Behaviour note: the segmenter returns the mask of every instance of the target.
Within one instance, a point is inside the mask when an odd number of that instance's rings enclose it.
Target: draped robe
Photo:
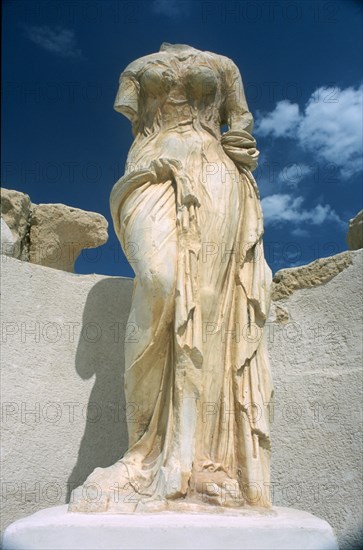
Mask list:
[[[251,172],[256,165],[258,155],[252,135],[252,117],[248,109],[239,72],[234,63],[226,57],[188,47],[164,47],[161,52],[134,61],[121,75],[114,108],[131,119],[135,140],[129,152],[124,176],[113,187],[110,202],[116,234],[135,272],[134,288],[129,323],[135,328],[134,337],[125,343],[125,382],[126,402],[134,405],[132,416],[128,419],[129,449],[117,464],[105,470],[133,490],[136,510],[139,502],[189,500],[228,506],[269,506],[270,445],[268,407],[272,392],[269,364],[263,332],[269,305],[270,270],[264,259],[262,239],[263,225],[258,189]],[[115,510],[110,494],[95,511]],[[101,480],[103,473],[99,472],[88,479]],[[221,126],[226,124],[230,130],[221,136]]]

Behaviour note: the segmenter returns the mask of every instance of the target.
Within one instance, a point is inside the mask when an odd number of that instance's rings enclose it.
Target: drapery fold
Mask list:
[[[224,463],[226,472],[231,478],[238,477],[245,497],[249,503],[265,506],[269,504],[269,463],[270,441],[268,415],[268,406],[272,393],[272,388],[266,346],[263,336],[263,327],[269,307],[269,289],[271,282],[271,273],[264,259],[262,240],[263,228],[261,208],[256,183],[249,168],[239,162],[239,191],[241,207],[235,237],[233,258],[225,284],[225,293],[222,309],[229,325],[224,355],[225,380],[220,400],[232,407],[237,421],[227,418],[231,428],[222,427],[226,435],[221,437],[222,414],[216,419],[212,462]],[[161,384],[170,383],[172,396],[166,430],[165,447],[158,450],[164,461],[168,462],[168,451],[173,455],[170,461],[175,466],[177,453],[173,447],[184,448],[183,453],[190,457],[184,468],[184,483],[181,478],[173,484],[178,488],[171,495],[186,496],[192,475],[192,467],[195,453],[190,452],[194,445],[198,414],[202,414],[201,391],[203,381],[200,371],[203,367],[203,333],[198,276],[201,247],[198,209],[200,204],[192,184],[180,164],[169,159],[171,178],[163,183],[173,187],[175,201],[178,250],[178,261],[174,295],[175,300],[174,321],[170,328],[169,345],[174,351],[171,361],[174,365],[172,378],[164,379]],[[135,189],[151,185],[158,180],[152,164],[149,170],[142,170],[125,175],[114,186],[111,197],[111,209],[116,231],[123,245],[122,237],[125,233],[120,226],[120,215],[124,203]],[[160,493],[165,495],[165,486],[168,482],[164,467],[162,477],[155,471]],[[183,405],[187,394],[189,427],[183,427]],[[182,439],[185,432],[189,434],[186,453]],[[128,458],[133,452],[132,448],[123,460],[127,464]],[[193,197],[189,202],[181,197]],[[145,438],[151,438],[149,429]],[[231,150],[227,149],[228,156],[232,156]],[[160,484],[164,484],[164,490],[160,490]],[[144,445],[144,436],[139,443]],[[150,423],[154,423],[155,412]]]
[[[130,118],[135,139],[129,152],[125,174],[113,187],[110,202],[115,231],[136,274],[129,320],[137,329],[137,340],[125,342],[125,386],[126,404],[133,404],[133,415],[127,418],[129,449],[115,465],[94,471],[85,482],[98,484],[105,489],[98,504],[88,503],[77,488],[71,510],[128,512],[133,510],[170,509],[171,503],[208,504],[231,507],[250,506],[269,507],[270,441],[268,411],[272,388],[264,331],[269,305],[270,271],[264,259],[262,239],[263,223],[257,185],[252,174],[259,156],[252,133],[253,119],[248,109],[239,70],[229,58],[181,45],[163,45],[159,53],[146,56],[130,64],[121,75],[115,109]],[[221,136],[220,128],[226,123],[230,129]],[[110,487],[118,486],[117,503]],[[131,502],[128,491],[132,487]]]

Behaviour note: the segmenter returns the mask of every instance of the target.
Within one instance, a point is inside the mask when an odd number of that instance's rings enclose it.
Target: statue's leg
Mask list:
[[[131,309],[126,332],[125,353],[125,389],[127,406],[132,404],[132,413],[127,420],[129,433],[129,451],[117,463],[107,468],[98,468],[89,476],[84,485],[73,492],[70,510],[99,512],[110,511],[133,511],[138,501],[152,496],[160,469],[165,438],[169,425],[169,412],[172,362],[171,358],[172,328],[174,305],[174,294],[177,257],[177,246],[174,189],[169,183],[152,185],[134,202],[132,195],[122,210],[123,221],[127,217],[127,223],[122,224],[125,243],[132,243],[124,249],[136,274]],[[92,488],[101,492],[101,498],[96,501],[92,498]]]
[[[197,458],[195,462],[194,475],[195,490],[204,502],[228,506],[239,506],[243,504],[243,498],[239,489],[235,456],[235,434],[236,428],[231,369],[233,359],[229,341],[239,335],[234,335],[236,328],[233,324],[234,305],[233,300],[235,281],[235,266],[237,261],[238,245],[236,241],[241,203],[238,187],[233,177],[233,166],[228,166],[223,170],[217,171],[215,175],[205,180],[205,188],[208,195],[208,208],[203,208],[204,202],[200,213],[202,237],[202,252],[199,264],[200,296],[202,315],[203,345],[203,379],[197,442]]]
[[[123,216],[128,216],[130,209],[132,213],[125,227],[124,241],[135,244],[130,262],[135,272],[134,290],[128,324],[128,332],[131,336],[125,340],[125,384],[126,402],[135,404],[137,408],[128,424],[129,434],[129,449],[135,445],[148,427],[155,412],[156,403],[162,388],[164,378],[168,373],[164,373],[172,339],[172,329],[177,261],[177,242],[174,188],[168,183],[150,186],[140,199],[135,212],[131,201],[125,204]]]

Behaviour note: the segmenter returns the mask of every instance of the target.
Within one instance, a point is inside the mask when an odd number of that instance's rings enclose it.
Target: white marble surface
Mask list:
[[[59,506],[43,510],[10,525],[4,533],[3,550],[52,550],[81,549],[85,550],[158,549],[208,549],[289,550],[337,550],[338,546],[331,527],[327,522],[306,512],[289,508],[273,508],[269,511],[254,511],[243,509],[239,512],[217,513],[196,514],[168,512],[148,514],[105,514],[75,513],[67,512],[67,506]]]
[[[259,155],[252,133],[253,119],[247,105],[239,70],[232,60],[214,53],[201,51],[187,45],[163,44],[160,51],[133,61],[121,74],[114,108],[130,119],[135,139],[128,155],[124,174],[111,190],[110,205],[115,231],[125,254],[136,274],[128,323],[135,328],[135,337],[125,341],[125,387],[126,407],[134,410],[133,418],[127,418],[129,449],[114,463],[106,467],[101,463],[73,493],[70,512],[125,513],[124,502],[132,485],[136,507],[163,502],[194,500],[231,507],[245,503],[257,507],[270,505],[270,464],[271,446],[267,405],[272,397],[272,383],[263,328],[269,311],[271,271],[264,259],[262,240],[263,224],[257,184],[252,175]],[[90,484],[97,484],[102,489],[102,498],[96,502],[84,498],[84,489]],[[123,497],[116,503],[112,496],[116,485]]]
[[[82,482],[98,464],[109,465],[127,445],[126,415],[120,366],[123,356],[123,341],[126,333],[133,280],[99,275],[77,275],[21,261],[2,255],[1,271],[3,296],[1,301],[3,326],[1,388],[3,410],[2,427],[2,492],[0,522],[2,530],[16,520],[45,508],[66,503],[67,492]],[[363,250],[350,252],[353,263],[331,280],[314,288],[297,290],[285,299],[275,303],[269,322],[270,336],[269,345],[276,395],[272,421],[272,435],[275,442],[272,465],[274,489],[273,505],[303,509],[325,519],[333,526],[343,550],[359,547],[362,510],[360,475],[362,468],[361,438],[362,338],[361,299]],[[288,322],[284,324],[274,321],[276,305],[288,311]]]

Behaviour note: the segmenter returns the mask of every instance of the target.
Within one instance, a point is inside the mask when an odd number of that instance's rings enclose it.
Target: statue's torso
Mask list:
[[[223,94],[223,67],[216,55],[205,52],[192,53],[184,57],[164,52],[159,52],[136,61],[126,69],[125,73],[131,72],[138,83],[139,89],[139,112],[142,123],[139,127],[137,133],[145,135],[171,130],[184,132],[187,125],[198,131],[206,131],[218,138],[220,134],[220,111]]]

